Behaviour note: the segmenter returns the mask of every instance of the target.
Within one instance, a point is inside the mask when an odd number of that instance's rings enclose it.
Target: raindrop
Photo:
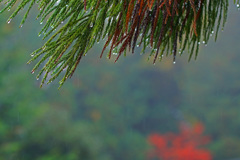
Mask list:
[[[39,80],[39,77],[37,77],[36,80]]]
[[[41,24],[43,24],[42,20],[40,23]]]
[[[7,23],[9,24],[10,23],[12,19],[9,19]]]
[[[213,34],[214,34],[214,31],[210,32]]]
[[[118,55],[118,53],[117,52],[113,52],[113,55]]]
[[[204,41],[201,43],[205,44],[207,42]]]
[[[93,23],[91,21],[90,25],[91,29],[93,27]]]
[[[139,47],[139,45],[136,46]]]
[[[173,64],[176,64],[176,61],[173,61]]]
[[[32,69],[31,74],[34,74],[35,70],[33,70]]]

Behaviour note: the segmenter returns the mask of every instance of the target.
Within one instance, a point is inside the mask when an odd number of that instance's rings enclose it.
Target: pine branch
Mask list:
[[[43,64],[45,64],[40,70],[37,79],[43,74],[41,86],[49,79],[47,83],[53,82],[65,69],[65,74],[60,82],[60,88],[66,80],[66,79],[72,77],[83,56],[92,48],[95,43],[106,37],[107,38],[100,57],[102,57],[107,46],[111,46],[107,56],[110,60],[113,51],[118,53],[115,63],[124,53],[131,49],[134,54],[135,47],[142,46],[142,54],[148,45],[151,49],[150,57],[153,57],[153,63],[161,59],[164,54],[173,56],[174,64],[178,52],[180,56],[187,49],[189,53],[189,61],[194,56],[196,59],[198,52],[200,42],[208,43],[210,37],[215,31],[217,39],[219,28],[223,28],[227,18],[227,12],[229,3],[225,0],[130,0],[36,0],[21,0],[18,4],[17,8],[8,19],[8,24],[17,15],[19,11],[26,7],[28,8],[20,24],[20,28],[23,25],[33,5],[38,5],[39,13],[37,17],[40,18],[40,24],[46,21],[44,26],[38,36],[43,35],[43,39],[50,37],[44,45],[32,53],[32,57],[28,63],[40,59],[31,72],[33,73]],[[0,12],[11,9],[17,2],[17,0],[8,0],[6,1],[0,0],[6,6]],[[239,4],[239,0],[233,2]]]

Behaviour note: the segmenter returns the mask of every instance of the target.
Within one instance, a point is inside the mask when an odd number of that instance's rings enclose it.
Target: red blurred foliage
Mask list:
[[[212,158],[210,151],[206,149],[201,148],[202,146],[207,144],[210,140],[211,139],[207,136],[203,136],[204,126],[200,123],[196,123],[193,127],[189,127],[189,126],[183,123],[181,124],[180,125],[180,133],[178,134],[168,133],[164,135],[158,134],[151,134],[148,139],[150,143],[154,146],[154,149],[150,151],[149,155],[150,157],[148,158],[158,158],[162,160],[211,160]]]

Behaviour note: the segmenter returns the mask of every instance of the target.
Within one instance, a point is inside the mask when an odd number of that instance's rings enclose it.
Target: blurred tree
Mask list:
[[[176,134],[170,133],[163,135],[157,134],[153,134],[149,136],[149,141],[154,147],[153,151],[150,152],[150,157],[158,157],[159,159],[166,160],[170,160],[174,159],[181,160],[211,160],[212,158],[210,153],[208,150],[199,148],[200,147],[209,143],[209,138],[205,136],[202,136],[204,130],[204,126],[200,123],[195,124],[191,129],[187,124],[183,123],[180,126],[180,132],[177,136]]]

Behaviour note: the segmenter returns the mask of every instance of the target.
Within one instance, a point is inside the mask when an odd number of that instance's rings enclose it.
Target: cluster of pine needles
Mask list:
[[[104,55],[107,47],[109,47],[107,55],[107,58],[111,58],[112,54],[116,54],[115,63],[121,55],[126,55],[128,51],[134,52],[135,48],[141,46],[143,54],[147,47],[152,48],[149,57],[153,57],[153,63],[161,60],[163,55],[171,55],[174,63],[178,52],[179,56],[186,50],[188,50],[189,60],[193,57],[197,57],[200,43],[208,43],[210,36],[214,33],[216,39],[219,29],[223,29],[226,19],[229,2],[226,0],[18,0],[0,0],[0,2],[4,2],[5,6],[0,12],[7,10],[11,10],[15,5],[17,6],[8,20],[9,23],[23,8],[27,8],[26,12],[21,22],[20,27],[23,25],[31,9],[35,4],[38,5],[39,14],[37,16],[44,25],[38,36],[43,35],[43,39],[49,37],[45,44],[31,54],[32,57],[28,63],[40,58],[31,72],[33,73],[40,68],[37,78],[42,78],[41,87],[45,82],[49,83],[55,80],[64,70],[65,74],[60,82],[60,87],[69,78],[73,75],[81,59],[92,48],[94,44],[102,39],[106,38],[105,44],[100,54],[100,58]]]

